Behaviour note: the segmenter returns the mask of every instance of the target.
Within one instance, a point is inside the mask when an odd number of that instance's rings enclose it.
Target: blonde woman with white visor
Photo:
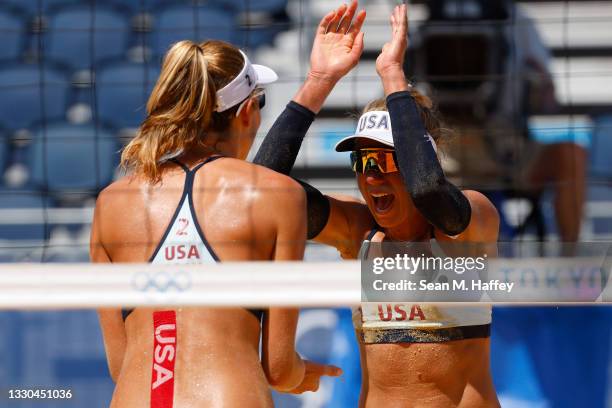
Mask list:
[[[245,161],[261,121],[260,111],[266,101],[261,86],[273,82],[277,76],[270,68],[251,64],[244,53],[232,45],[217,40],[200,43],[181,41],[171,47],[164,59],[162,71],[147,104],[147,115],[136,136],[122,152],[122,163],[130,173],[108,186],[97,199],[92,230],[90,255],[93,262],[149,262],[159,264],[200,264],[228,261],[266,260],[300,260],[303,256],[306,234],[305,196],[299,184],[284,175]],[[99,313],[110,374],[116,385],[111,407],[272,407],[270,386],[280,391],[296,393],[317,390],[321,375],[339,376],[340,369],[303,360],[294,350],[297,309],[250,310],[243,308],[138,308],[132,309],[102,309]],[[356,4],[341,6],[324,17],[314,42],[311,74],[270,132],[290,131],[291,117],[313,115],[333,87],[333,83],[356,65],[363,46],[360,30],[365,14],[360,12],[354,20]]]

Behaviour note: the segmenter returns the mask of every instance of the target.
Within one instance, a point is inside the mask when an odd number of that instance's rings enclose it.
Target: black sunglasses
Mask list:
[[[245,105],[249,99],[253,98],[257,98],[258,104],[260,111],[265,105],[265,94],[262,88],[260,91],[256,91],[257,93],[256,95],[250,96],[245,99],[239,106],[237,111],[236,112],[235,116],[237,117],[240,113]]]
[[[265,93],[263,93],[257,97],[258,99],[259,108],[260,110],[264,108],[266,102]]]

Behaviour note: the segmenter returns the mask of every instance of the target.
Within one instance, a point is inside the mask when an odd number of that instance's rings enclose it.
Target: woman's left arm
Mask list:
[[[456,235],[465,230],[470,222],[471,214],[470,202],[459,189],[447,180],[438,159],[429,135],[423,124],[416,103],[411,95],[403,70],[404,57],[407,49],[407,6],[403,4],[395,8],[391,16],[392,40],[385,44],[376,62],[376,68],[382,82],[387,100],[387,105],[391,121],[394,146],[400,172],[415,206],[427,220],[433,226],[448,235]]]

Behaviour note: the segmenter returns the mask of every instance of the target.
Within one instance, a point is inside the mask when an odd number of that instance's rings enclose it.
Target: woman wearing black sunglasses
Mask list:
[[[494,256],[499,224],[498,214],[492,204],[480,193],[473,191],[460,191],[446,179],[438,160],[436,142],[440,139],[441,127],[433,113],[431,101],[409,86],[402,70],[407,43],[407,14],[406,5],[395,7],[391,17],[392,39],[384,47],[375,64],[387,97],[368,104],[355,132],[336,146],[337,151],[351,151],[351,161],[364,202],[350,198],[324,196],[313,187],[303,183],[308,199],[308,238],[336,247],[344,258],[356,259],[365,242],[419,242],[428,248],[434,244],[445,249],[449,242],[470,243],[477,254]],[[396,407],[415,406],[438,407],[499,407],[490,374],[489,359],[491,310],[489,306],[461,307],[409,303],[391,304],[365,304],[355,312],[354,319],[360,346],[363,375],[361,405],[369,407]],[[263,144],[258,155],[262,163],[274,169],[284,171],[293,164],[291,155],[302,141],[297,133],[288,145],[291,152],[271,153],[275,142],[273,133]],[[395,328],[391,337],[386,323],[390,317]]]

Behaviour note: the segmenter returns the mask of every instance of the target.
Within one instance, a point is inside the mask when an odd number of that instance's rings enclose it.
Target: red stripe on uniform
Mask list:
[[[154,331],[153,329],[154,338],[153,361],[151,385],[150,408],[172,408],[173,404],[174,386],[174,371],[176,352],[177,335],[176,326],[176,315],[175,311],[162,311],[153,313]]]

